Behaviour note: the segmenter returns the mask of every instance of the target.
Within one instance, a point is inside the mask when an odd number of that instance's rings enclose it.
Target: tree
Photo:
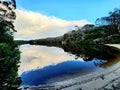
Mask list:
[[[87,24],[85,25],[80,29],[85,30],[93,29],[94,27],[94,25],[92,24]]]
[[[117,28],[119,33],[120,29],[120,9],[116,8],[115,7],[114,11],[107,13],[110,15],[108,16],[99,18],[96,20],[96,24],[99,25],[114,25],[115,28],[116,26],[116,30]]]
[[[106,25],[110,24],[114,24],[119,25],[120,23],[120,9],[116,8],[115,8],[113,12],[109,12],[109,14],[108,12],[109,16],[99,18],[96,20],[96,24],[100,22],[102,23],[100,24],[108,24]]]
[[[17,46],[13,38],[13,32],[17,31],[14,28],[14,27],[13,23],[16,17],[14,10],[16,7],[16,5],[15,0],[9,1],[0,0],[0,71],[1,69],[0,76],[0,90],[17,90],[17,88],[20,83],[19,84],[20,78],[18,81],[17,77],[18,79],[18,75],[17,73],[19,65],[18,65],[20,57],[20,53],[18,48],[16,48]]]

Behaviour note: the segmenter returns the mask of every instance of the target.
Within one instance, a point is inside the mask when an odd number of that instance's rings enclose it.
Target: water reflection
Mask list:
[[[25,45],[21,46],[21,51],[23,51],[22,56],[21,63],[22,61],[21,66],[19,71],[20,75],[22,73],[21,78],[22,78],[23,82],[22,85],[36,85],[49,83],[53,82],[57,82],[62,80],[72,78],[78,76],[86,75],[86,74],[94,72],[99,70],[103,70],[103,67],[107,67],[119,62],[120,58],[120,50],[116,48],[100,45],[80,45],[75,44],[71,45],[53,45],[58,47],[60,48],[53,47],[39,46]],[[53,46],[51,45],[46,45],[49,46]],[[23,71],[27,71],[28,72],[26,72]]]
[[[71,46],[67,48],[68,47],[64,46],[66,48],[64,50],[66,51],[67,49],[67,52],[71,53],[76,55],[76,59],[79,57],[83,58],[84,61],[90,61],[94,59],[95,58],[99,59],[101,62],[100,66],[103,67],[107,67],[112,65],[120,61],[120,50],[118,48],[102,45],[85,45],[79,46],[81,45],[74,45],[76,44],[72,45],[72,47]],[[103,64],[103,59],[105,61]],[[71,48],[73,47],[77,47],[75,48]]]
[[[19,72],[18,72],[20,76],[24,71],[32,70],[31,69],[43,68],[43,67],[48,65],[55,64],[68,60],[74,59],[74,57],[72,56],[70,56],[66,53],[65,53],[63,49],[54,47],[39,46],[31,45],[22,45],[20,48],[21,53],[22,51],[21,56],[21,60],[19,61],[21,61],[20,65]]]
[[[23,79],[22,85],[35,85],[48,84],[54,81],[59,81],[70,78],[70,74],[73,79],[74,74],[76,73],[75,77],[76,76],[79,76],[90,73],[90,72],[97,71],[95,70],[100,68],[98,66],[97,69],[94,63],[94,60],[86,63],[87,62],[82,61],[78,61],[70,60],[69,61],[65,61],[57,64],[55,65],[50,65],[43,68],[30,71],[26,72],[25,72],[21,75],[22,81]],[[58,79],[53,79],[55,78],[60,78]]]
[[[119,62],[120,58],[120,49],[114,47],[103,45],[86,45],[72,44],[68,45],[54,44],[54,46],[62,48],[64,51],[70,54],[71,54],[75,55],[75,59],[77,59],[81,58],[85,61],[90,61],[94,59],[95,58],[96,58],[102,61],[104,60],[107,62],[105,63],[104,64],[104,66],[103,65],[102,63],[101,67],[102,66],[105,67],[107,67],[107,65],[109,66],[118,62]],[[51,44],[47,44],[47,46],[52,46]]]

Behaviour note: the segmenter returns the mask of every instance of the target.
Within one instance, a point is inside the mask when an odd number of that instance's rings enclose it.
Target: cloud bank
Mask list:
[[[17,17],[15,23],[15,27],[17,31],[17,33],[15,33],[15,39],[23,39],[27,40],[32,39],[37,39],[41,38],[54,37],[62,35],[70,30],[70,28],[71,28],[76,25],[80,26],[80,27],[84,25],[89,23],[89,22],[85,20],[71,21],[64,20],[53,16],[49,16],[36,12],[34,12],[26,10],[22,10],[18,9],[20,10],[16,10]]]

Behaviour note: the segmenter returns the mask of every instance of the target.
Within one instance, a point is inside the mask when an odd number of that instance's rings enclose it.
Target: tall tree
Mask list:
[[[18,85],[20,80],[17,79],[18,75],[17,73],[18,69],[18,65],[20,57],[20,53],[18,48],[16,48],[17,46],[13,38],[13,37],[12,33],[16,31],[14,28],[14,27],[13,23],[16,17],[14,10],[16,7],[15,0],[9,1],[0,0],[0,90],[17,90]]]
[[[119,25],[120,23],[120,9],[116,8],[113,10],[115,11],[109,12],[109,15],[105,17],[99,18],[96,20],[96,24],[99,23],[104,24],[102,25],[106,24],[109,25],[107,24],[112,24]]]

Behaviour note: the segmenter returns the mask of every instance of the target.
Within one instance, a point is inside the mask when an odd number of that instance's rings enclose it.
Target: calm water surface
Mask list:
[[[111,66],[111,64],[108,60],[110,60],[110,62],[114,59],[114,63],[117,62],[119,62],[120,58],[119,60],[115,60],[118,55],[119,57],[119,51],[112,49],[108,49],[106,46],[105,48],[96,46],[84,46],[86,47],[75,46],[71,47],[67,46],[68,47],[64,46],[62,48],[46,46],[34,45],[22,45],[20,46],[21,56],[21,60],[20,67],[18,72],[20,76],[22,79],[22,84],[20,85],[28,85],[32,86],[35,85],[35,86],[39,85],[52,83],[54,81],[60,81],[66,79],[73,78],[73,76],[81,76],[89,74],[95,72],[104,70],[106,67]],[[64,79],[60,78],[62,77],[66,77]],[[57,78],[56,80],[52,80],[55,78]],[[106,48],[107,50],[107,51],[105,50]]]
[[[68,53],[64,52],[64,50],[60,48],[54,47],[39,46],[31,45],[22,45],[20,48],[21,53],[22,51],[21,56],[21,60],[20,60],[21,62],[19,70],[19,75],[20,75],[25,71],[31,70],[34,69],[42,68],[49,65],[53,65],[67,60],[73,60],[75,56],[69,55]]]

